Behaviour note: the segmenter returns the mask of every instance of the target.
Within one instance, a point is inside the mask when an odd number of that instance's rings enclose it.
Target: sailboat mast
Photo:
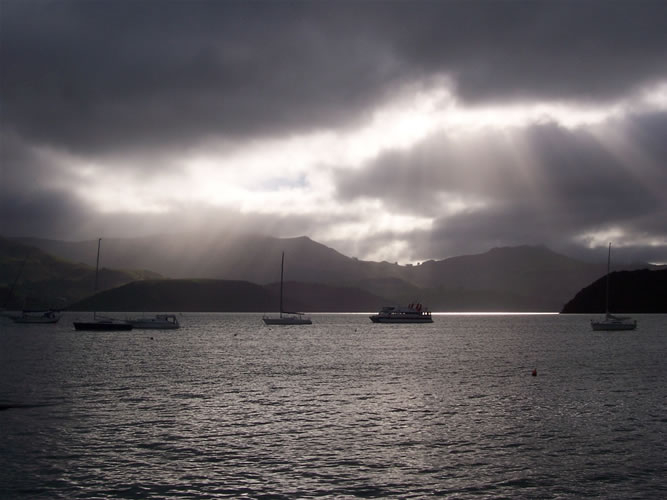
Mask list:
[[[606,285],[605,308],[605,314],[608,315],[609,313],[609,291],[610,269],[610,262],[611,246],[611,242],[609,243],[608,252],[608,261],[606,281]]]
[[[96,294],[98,287],[98,280],[99,264],[100,250],[101,238],[99,238],[98,241],[97,257],[96,264],[96,271],[95,280],[94,291]]]
[[[280,317],[282,317],[283,309],[283,281],[284,261],[284,252],[282,252],[281,267],[281,271],[280,292]]]
[[[96,271],[95,278],[94,293],[96,293],[98,288],[98,282],[99,264],[100,252],[101,238],[99,238],[98,241],[97,257],[96,262]],[[96,311],[94,311],[93,316],[94,320],[96,317]]]

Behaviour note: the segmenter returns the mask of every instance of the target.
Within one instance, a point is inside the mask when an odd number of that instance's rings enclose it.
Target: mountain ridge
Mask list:
[[[556,253],[544,246],[521,245],[514,247],[496,247],[482,253],[426,261],[419,265],[399,265],[395,263],[365,261],[346,256],[305,236],[283,239],[249,233],[233,238],[220,234],[207,234],[198,239],[191,233],[187,239],[177,235],[166,235],[129,239],[104,239],[102,253],[105,266],[126,269],[148,269],[164,277],[175,279],[211,279],[245,281],[263,286],[277,283],[280,279],[280,255],[285,251],[285,281],[357,289],[399,303],[419,299],[434,309],[446,311],[456,310],[533,311],[557,311],[582,288],[605,274],[604,263],[592,264]],[[53,251],[57,257],[94,263],[97,241],[69,242],[31,238],[20,240],[39,245],[43,251]]]
[[[26,245],[0,236],[0,306],[7,309],[38,308],[49,308],[62,309],[72,302],[80,299],[84,296],[92,294],[95,286],[95,267],[86,264],[70,262],[60,257],[49,254],[36,247]],[[111,288],[137,280],[161,278],[159,274],[146,270],[120,270],[101,267],[98,274],[97,285],[99,290]]]
[[[279,285],[259,285],[244,281],[205,279],[186,280],[175,279],[173,280],[151,280],[137,281],[93,295],[71,305],[68,309],[78,311],[94,311],[119,312],[143,311],[164,312],[170,311],[191,312],[262,312],[271,313],[279,311]],[[285,282],[284,287],[284,309],[313,312],[361,312],[378,310],[387,300],[353,288],[337,289],[326,285]]]

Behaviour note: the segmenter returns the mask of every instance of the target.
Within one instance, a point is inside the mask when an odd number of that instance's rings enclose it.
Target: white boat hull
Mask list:
[[[635,330],[637,326],[636,321],[629,323],[606,322],[604,321],[591,321],[591,326],[594,331],[628,331]]]
[[[374,315],[369,317],[373,323],[403,323],[407,324],[410,323],[434,323],[431,317],[408,318],[404,317],[385,317]]]
[[[11,317],[15,323],[26,324],[54,324],[58,322],[61,318],[61,314],[53,311],[49,311],[44,313],[24,313],[18,316],[13,316]]]
[[[430,313],[427,308],[423,307],[420,303],[413,303],[406,307],[400,306],[385,306],[376,314],[369,316],[370,320],[374,323],[384,323],[407,324],[411,323],[415,324],[420,323],[432,323],[433,321]]]
[[[266,325],[308,325],[312,324],[311,318],[305,318],[285,317],[279,318],[264,317],[263,320]]]

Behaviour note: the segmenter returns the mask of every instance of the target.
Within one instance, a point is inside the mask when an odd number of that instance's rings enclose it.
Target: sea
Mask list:
[[[312,326],[265,326],[258,314],[179,313],[180,331],[76,332],[71,324],[76,315],[69,312],[55,325],[18,325],[2,317],[0,324],[0,498],[97,499],[122,498],[188,499],[229,498],[276,499],[327,498],[550,498],[667,499],[667,315],[638,315],[639,329],[629,332],[592,332],[589,323],[592,315],[550,315],[436,314],[431,325],[374,325],[365,314],[314,314]]]

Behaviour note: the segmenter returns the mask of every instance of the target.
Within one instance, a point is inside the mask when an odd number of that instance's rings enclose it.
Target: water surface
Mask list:
[[[665,498],[667,494],[667,316],[638,316],[640,327],[636,332],[591,332],[588,316],[531,315],[519,316],[436,315],[432,325],[373,325],[365,315],[314,315],[312,326],[266,327],[255,314],[185,314],[179,331],[74,332],[69,315],[57,325],[15,325],[2,318],[0,326],[0,405],[11,407],[0,412],[0,495],[4,498],[205,498],[412,497],[449,496],[456,498]]]

